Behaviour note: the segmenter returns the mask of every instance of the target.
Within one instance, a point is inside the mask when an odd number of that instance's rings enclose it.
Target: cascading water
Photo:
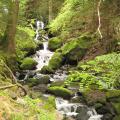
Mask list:
[[[76,120],[101,120],[102,116],[103,115],[98,115],[96,111],[95,110],[95,109],[87,107],[86,105],[83,105],[79,103],[71,103],[68,101],[61,98],[56,98],[55,102],[56,104],[56,108],[59,112],[67,117],[72,117]],[[49,51],[48,48],[48,37],[46,36],[42,36],[41,34],[43,41],[44,39],[43,45],[43,49],[36,52],[35,57],[34,55],[34,59],[38,62],[37,69],[37,70],[41,70],[42,67],[46,65],[48,65],[49,61],[53,55],[53,52]],[[51,81],[56,82],[54,81],[58,81],[65,80],[65,79],[67,76],[67,70],[65,65],[63,68],[61,68],[55,72],[55,74],[51,77]],[[37,26],[36,30],[36,34],[35,41],[38,42],[40,34],[39,35],[39,30],[45,29],[44,28],[44,23],[39,21],[37,21],[36,26]],[[29,74],[30,72],[28,71],[24,79],[24,80],[29,78]],[[42,76],[42,74],[37,74],[38,76]]]
[[[48,42],[43,42],[43,50],[40,50],[36,52],[34,59],[38,62],[37,69],[38,70],[40,70],[43,66],[48,65],[48,63],[53,54],[53,52],[49,51],[48,48]]]
[[[44,23],[41,21],[37,20],[36,23],[36,34],[35,41],[38,41],[39,37],[40,37],[39,30],[43,30],[44,28]]]
[[[70,103],[66,100],[64,100],[61,98],[56,98],[56,102],[55,100],[56,104],[56,107],[59,112],[67,116],[73,117],[77,120],[101,120],[102,116],[103,115],[98,115],[96,111],[94,110],[96,109],[90,108],[88,107],[79,103]]]

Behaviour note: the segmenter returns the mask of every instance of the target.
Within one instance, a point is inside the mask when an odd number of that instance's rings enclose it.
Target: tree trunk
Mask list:
[[[49,0],[49,22],[51,22],[53,18],[52,11],[53,13],[52,8],[52,4],[53,4],[52,0]]]
[[[19,9],[19,0],[13,0],[15,1],[12,0],[9,6],[9,10],[8,8],[9,12],[8,17],[8,21],[5,34],[4,36],[7,43],[6,47],[8,52],[14,53],[15,51],[15,37],[16,31],[17,21]]]

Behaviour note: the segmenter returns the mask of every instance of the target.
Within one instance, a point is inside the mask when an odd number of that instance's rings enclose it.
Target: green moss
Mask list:
[[[112,103],[112,104],[114,108],[118,115],[119,114],[120,116],[120,103]]]
[[[106,96],[108,99],[113,98],[120,97],[120,90],[108,90],[108,93],[107,91]]]
[[[45,76],[41,76],[39,79],[35,78],[31,78],[27,80],[28,85],[31,86],[31,87],[36,86],[40,84],[48,84],[50,79],[50,77],[46,75]]]
[[[43,66],[43,67],[40,71],[40,73],[45,74],[49,74],[54,73],[54,70],[49,66]]]
[[[85,90],[83,93],[83,95],[86,101],[89,105],[94,105],[96,103],[102,103],[102,104],[106,102],[106,99],[105,92],[97,90],[93,90],[87,89],[89,90]]]
[[[37,63],[34,59],[27,57],[29,58],[26,58],[23,60],[21,65],[20,66],[21,69],[26,70],[32,70],[36,67]]]
[[[115,120],[120,120],[120,115],[116,116],[112,119]]]
[[[61,67],[63,61],[63,57],[64,58],[62,54],[58,52],[55,52],[55,53],[52,57],[49,62],[49,67],[54,70],[59,69],[57,68]]]
[[[27,27],[24,27],[18,26],[16,35],[15,40],[16,38],[16,51],[18,59],[18,61],[24,58],[25,56],[30,55],[34,53],[35,53],[35,51],[37,47],[37,45],[33,39],[35,33],[34,32],[34,31]]]
[[[56,37],[55,37],[51,39],[50,39],[48,44],[48,48],[53,51],[54,51],[62,46],[62,40],[60,38]]]
[[[71,91],[67,89],[62,87],[59,87],[55,86],[57,87],[50,87],[48,88],[48,92],[55,95],[55,96],[62,97],[68,99],[71,97],[72,93]]]

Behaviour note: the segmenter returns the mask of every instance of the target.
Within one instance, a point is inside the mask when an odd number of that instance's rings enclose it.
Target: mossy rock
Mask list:
[[[52,82],[50,86],[52,87],[59,86],[59,87],[64,85],[64,81],[54,81],[56,82]]]
[[[45,74],[50,74],[54,73],[54,70],[49,66],[43,66],[41,70],[40,69],[40,73]]]
[[[61,49],[62,53],[66,58],[66,62],[70,64],[74,64],[75,62],[75,65],[77,61],[82,59],[85,54],[86,53],[88,48],[90,47],[90,43],[91,39],[90,37],[84,37],[86,36],[82,37],[84,36],[81,37],[76,39],[71,40],[64,45]]]
[[[112,103],[114,110],[115,108],[116,113],[120,115],[120,103]]]
[[[105,92],[98,90],[93,90],[89,89],[85,91],[84,90],[83,95],[88,105],[95,105],[95,103],[102,103],[102,104],[106,103],[106,99]]]
[[[61,67],[63,63],[64,59],[63,55],[61,53],[57,52],[55,52],[55,53],[52,57],[49,62],[49,65],[48,66],[53,70],[55,70]]]
[[[32,58],[28,58],[30,57],[26,58],[23,60],[21,65],[20,66],[21,69],[26,70],[34,70],[35,69],[37,64],[39,64]]]
[[[48,89],[48,93],[50,93],[56,96],[61,97],[67,99],[68,99],[72,96],[72,92],[71,91],[67,89],[62,87],[56,87],[58,86],[54,87],[49,87]]]
[[[37,46],[36,50],[43,49],[43,42],[39,41],[37,44]]]
[[[120,115],[116,116],[112,119],[115,120],[120,120]]]
[[[43,76],[39,77],[41,78],[31,78],[27,80],[27,82],[29,85],[29,86],[33,87],[31,86],[35,86],[41,84],[48,84],[50,81],[50,77],[47,75]]]
[[[106,95],[107,99],[117,98],[120,97],[120,90],[108,90],[108,92],[106,92]]]
[[[48,48],[52,51],[54,51],[62,46],[62,40],[60,38],[56,37],[55,37],[51,39],[50,39],[48,44]]]

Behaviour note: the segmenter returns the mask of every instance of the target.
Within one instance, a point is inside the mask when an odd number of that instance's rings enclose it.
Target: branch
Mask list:
[[[0,87],[0,90],[9,89],[7,88],[15,87],[17,85],[15,84],[13,85],[11,85]]]
[[[17,80],[10,68],[7,66],[3,60],[1,60],[1,61],[8,70],[10,73],[13,79],[12,78],[12,83],[15,84],[23,90],[25,96],[26,94],[27,96],[27,92],[23,86],[17,82]]]

